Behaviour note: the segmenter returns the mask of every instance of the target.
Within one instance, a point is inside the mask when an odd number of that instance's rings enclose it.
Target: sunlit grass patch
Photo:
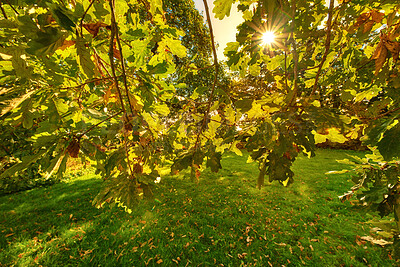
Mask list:
[[[48,187],[0,197],[0,228],[0,265],[87,266],[105,265],[110,266],[181,265],[196,266],[200,264],[211,266],[222,264],[226,266],[254,265],[263,266],[299,266],[303,265],[320,266],[362,266],[369,264],[373,266],[389,266],[395,263],[388,258],[388,251],[360,240],[360,236],[369,235],[370,225],[364,223],[372,217],[351,211],[349,203],[342,203],[336,198],[351,186],[347,174],[327,176],[325,172],[342,168],[334,159],[346,157],[346,153],[356,152],[321,150],[314,159],[300,158],[294,164],[295,183],[287,188],[274,183],[267,185],[261,190],[256,189],[257,164],[245,164],[246,156],[241,158],[231,154],[223,158],[223,169],[216,173],[205,170],[200,177],[200,184],[193,184],[185,171],[177,176],[164,176],[156,192],[157,201],[144,202],[130,215],[117,208],[96,209],[90,204],[101,185],[101,180],[92,176],[82,177]]]

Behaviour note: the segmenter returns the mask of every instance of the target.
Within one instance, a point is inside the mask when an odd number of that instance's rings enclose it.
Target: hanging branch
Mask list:
[[[122,51],[122,47],[120,41],[119,35],[118,28],[115,22],[115,16],[113,8],[112,7],[112,12],[111,16],[114,18],[112,20],[115,25],[114,26],[115,31],[115,35],[118,47],[120,54],[120,58],[122,70],[122,74],[124,85],[126,95],[130,109],[132,115],[134,115],[134,110],[132,106],[132,104],[130,100],[129,91],[127,83],[127,79],[125,66],[124,59]]]
[[[312,92],[311,92],[310,96],[314,95],[317,89],[318,82],[322,69],[323,66],[327,58],[327,56],[329,52],[331,40],[332,19],[333,14],[334,0],[330,0],[329,8],[328,10],[327,29],[327,34],[325,42],[325,51],[320,63],[318,67],[318,70],[315,79]]]
[[[115,83],[116,89],[118,93],[119,99],[121,103],[121,107],[123,112],[126,113],[126,110],[124,104],[122,95],[119,87],[118,80],[115,69],[114,60],[114,41],[116,29],[115,16],[111,15],[111,34],[109,48],[109,56],[112,74]],[[111,13],[114,14],[113,0],[109,0],[109,4],[111,8]]]
[[[203,0],[203,1],[205,8],[207,20],[209,28],[210,36],[212,47],[214,63],[215,73],[214,79],[206,111],[204,115],[201,127],[197,135],[196,141],[194,149],[197,150],[199,146],[200,142],[200,135],[203,130],[204,130],[206,124],[207,118],[210,112],[212,102],[216,86],[218,74],[219,67],[216,49],[214,38],[213,30],[211,21],[211,17],[209,11],[207,0]]]

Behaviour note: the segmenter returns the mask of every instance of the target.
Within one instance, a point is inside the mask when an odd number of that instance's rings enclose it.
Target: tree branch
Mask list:
[[[328,10],[327,29],[327,34],[325,42],[325,51],[320,63],[318,67],[318,70],[315,79],[312,92],[311,92],[310,96],[314,95],[317,89],[318,82],[322,69],[323,65],[325,62],[327,58],[327,56],[329,52],[331,40],[332,19],[333,13],[334,4],[334,0],[330,0],[329,8]]]
[[[109,48],[109,56],[112,74],[115,83],[116,89],[118,93],[119,99],[121,103],[121,107],[123,112],[126,113],[126,110],[124,104],[122,95],[119,87],[118,80],[117,76],[116,75],[114,61],[114,43],[115,33],[117,29],[116,28],[115,16],[111,15],[111,34]],[[109,4],[111,9],[111,13],[114,14],[113,0],[109,0]]]
[[[8,18],[2,5],[2,3],[0,0],[0,8],[5,19],[9,19]]]
[[[7,3],[13,10],[18,16],[19,14],[19,12],[12,6],[8,0],[5,0]]]
[[[203,0],[204,5],[206,13],[207,20],[209,28],[210,36],[212,47],[214,62],[215,74],[213,83],[212,88],[208,102],[207,108],[203,118],[202,124],[197,135],[196,142],[194,148],[195,152],[198,148],[200,143],[200,136],[205,127],[208,115],[209,115],[213,98],[216,86],[218,74],[219,67],[216,49],[214,38],[213,29],[211,21],[211,17],[209,11],[207,0]]]

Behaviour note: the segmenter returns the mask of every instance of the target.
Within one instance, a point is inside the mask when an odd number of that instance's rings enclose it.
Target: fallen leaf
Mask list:
[[[164,261],[161,259],[160,259],[155,263],[160,264]]]
[[[368,241],[374,244],[379,245],[383,247],[384,246],[393,244],[393,242],[390,242],[383,239],[376,239],[370,236],[362,236],[361,239],[362,240]]]

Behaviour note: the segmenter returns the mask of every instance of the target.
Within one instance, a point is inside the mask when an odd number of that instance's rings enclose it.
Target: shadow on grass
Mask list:
[[[320,158],[312,159],[300,158],[294,167],[296,175],[294,185],[288,187],[272,184],[266,186],[260,191],[255,188],[258,172],[256,164],[244,164],[246,157],[241,158],[231,154],[223,159],[223,168],[219,173],[203,172],[199,184],[192,183],[185,172],[176,177],[165,176],[156,192],[157,201],[143,203],[130,215],[117,208],[96,209],[90,204],[101,186],[101,179],[86,179],[21,193],[0,198],[0,213],[6,215],[0,217],[0,265],[89,266],[173,266],[177,265],[232,266],[249,265],[270,266],[299,266],[303,265],[318,266],[362,266],[370,264],[374,266],[389,266],[394,263],[388,259],[387,251],[358,240],[359,236],[368,234],[369,226],[363,222],[369,219],[348,211],[349,205],[340,203],[336,196],[347,190],[350,184],[346,175],[326,176],[324,172],[344,166],[334,162],[334,158],[346,156],[344,152],[322,151]]]

